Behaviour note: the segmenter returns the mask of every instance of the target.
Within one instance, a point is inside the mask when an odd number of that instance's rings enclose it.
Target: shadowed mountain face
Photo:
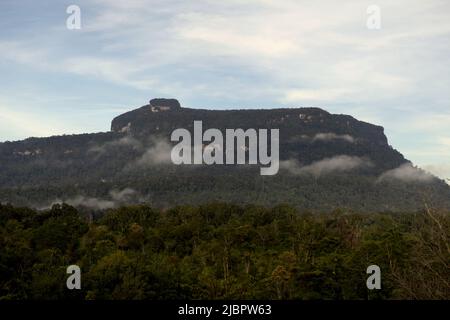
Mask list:
[[[220,201],[269,205],[285,203],[313,210],[325,210],[342,207],[365,211],[389,210],[393,211],[421,209],[425,202],[440,208],[450,208],[450,188],[442,181],[414,167],[397,151],[389,145],[382,127],[359,121],[348,115],[334,115],[317,108],[303,108],[248,110],[206,110],[182,108],[176,99],[152,99],[149,104],[116,117],[112,122],[111,132],[104,133],[36,138],[0,144],[0,201],[45,208],[54,202],[66,201],[70,204],[96,209],[108,208],[128,203],[146,202],[156,206],[171,206],[175,204]],[[260,176],[259,165],[173,165],[169,154],[174,143],[169,141],[173,129],[184,128],[192,132],[195,119],[203,121],[203,129],[216,128],[223,132],[227,129],[280,129],[280,171],[275,176]]]

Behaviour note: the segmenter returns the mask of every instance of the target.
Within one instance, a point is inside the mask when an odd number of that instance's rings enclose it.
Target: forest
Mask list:
[[[341,209],[320,213],[304,211],[285,205],[270,207],[221,203],[210,203],[196,206],[180,206],[164,209],[156,209],[146,205],[127,206],[100,211],[77,209],[65,204],[56,204],[51,209],[39,210],[0,205],[0,300],[63,300],[225,299],[356,300],[379,299],[450,299],[450,214],[427,207],[417,212],[391,213],[360,213],[345,209]],[[369,290],[366,285],[367,267],[374,264],[381,268],[381,290]],[[78,265],[81,270],[81,290],[69,290],[66,286],[68,265]]]
[[[331,114],[324,110],[316,108],[254,109],[242,110],[213,110],[181,108],[179,102],[170,100],[165,106],[173,109],[155,113],[150,104],[123,114],[113,120],[110,132],[66,135],[40,138],[30,138],[20,141],[0,143],[0,202],[41,209],[50,208],[52,204],[64,202],[74,206],[90,204],[92,210],[128,205],[147,203],[156,209],[167,209],[179,205],[205,205],[211,202],[221,202],[248,205],[273,206],[287,203],[301,211],[331,211],[335,208],[352,209],[359,213],[388,212],[414,212],[423,207],[424,198],[433,208],[450,211],[450,186],[444,181],[412,165],[400,152],[390,145],[382,127],[357,120],[351,116]],[[194,137],[194,121],[202,121],[203,130],[215,128],[226,134],[226,129],[259,130],[279,130],[279,170],[276,175],[261,176],[260,165],[175,165],[171,158],[171,151],[176,143],[170,140],[173,130],[184,128]],[[236,146],[234,160],[241,149]],[[114,197],[124,192],[126,197]]]

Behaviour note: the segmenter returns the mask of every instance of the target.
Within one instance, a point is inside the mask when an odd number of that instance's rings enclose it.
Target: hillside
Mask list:
[[[303,108],[228,110],[212,110],[183,108],[176,99],[152,99],[149,104],[121,115],[113,119],[110,132],[90,134],[57,136],[46,138],[31,138],[21,141],[0,143],[0,202],[44,208],[56,202],[64,201],[73,205],[96,209],[112,208],[119,205],[142,202],[159,207],[168,207],[177,204],[196,204],[214,201],[268,205],[285,203],[304,209],[321,211],[341,207],[364,211],[390,211],[417,210],[423,207],[424,201],[438,208],[450,208],[450,188],[446,183],[416,168],[388,143],[383,127],[363,122],[348,115],[337,115],[318,108]],[[203,128],[280,129],[280,171],[275,176],[260,176],[258,166],[211,165],[175,166],[170,160],[170,134],[174,129],[185,128],[192,131],[194,120],[203,120]]]

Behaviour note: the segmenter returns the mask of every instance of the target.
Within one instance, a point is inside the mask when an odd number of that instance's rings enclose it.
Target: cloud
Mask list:
[[[337,172],[344,172],[353,170],[359,168],[372,166],[373,165],[371,161],[360,157],[344,155],[339,155],[330,158],[326,158],[305,166],[302,166],[297,160],[291,159],[284,161],[280,161],[280,168],[284,169],[295,175],[307,174],[311,174],[315,176],[320,176],[326,174]]]
[[[295,102],[310,101],[310,102],[339,100],[345,95],[351,93],[347,90],[343,89],[329,89],[323,88],[325,89],[296,89],[288,90],[284,95],[281,101],[289,103]]]
[[[326,133],[318,133],[312,136],[304,135],[290,137],[289,142],[306,142],[304,141],[313,142],[320,141],[327,142],[331,141],[340,140],[345,141],[349,143],[354,143],[358,140],[352,136],[348,134],[337,134],[330,132]]]
[[[171,154],[172,146],[165,138],[159,137],[151,137],[146,144],[129,135],[128,135],[118,139],[107,142],[101,145],[94,145],[87,151],[98,157],[108,153],[112,153],[117,152],[117,148],[123,147],[127,148],[131,148],[137,151],[141,154],[137,159],[127,164],[124,169],[125,171],[133,169],[171,163]]]
[[[325,1],[242,1],[213,2],[209,0],[190,1],[130,1],[125,4],[99,0],[80,2],[81,9],[90,8],[89,20],[84,20],[79,40],[88,45],[85,50],[79,49],[75,58],[69,42],[74,39],[67,30],[52,30],[51,41],[44,37],[28,37],[15,42],[4,41],[8,49],[4,56],[18,63],[71,73],[133,87],[140,90],[149,90],[157,87],[176,88],[185,95],[192,94],[192,71],[197,69],[199,88],[206,96],[218,91],[216,86],[224,81],[219,70],[227,71],[225,76],[237,81],[231,67],[239,65],[255,76],[264,74],[269,89],[283,102],[350,101],[368,100],[391,95],[398,96],[414,89],[415,83],[409,75],[411,70],[399,62],[406,56],[411,59],[410,50],[404,52],[400,50],[405,43],[422,50],[429,50],[429,46],[423,44],[423,37],[447,36],[450,31],[450,24],[442,13],[441,2],[433,1],[429,6],[417,1],[400,0],[394,4],[386,1],[379,3],[381,8],[399,21],[416,21],[405,29],[405,23],[390,23],[388,32],[370,32],[365,26],[367,4],[354,0],[345,4]],[[168,79],[164,70],[164,66],[172,66],[181,72],[169,72],[175,77]],[[243,87],[239,85],[241,92],[248,92],[254,89],[249,82]],[[298,88],[292,88],[292,83],[302,83]]]
[[[106,81],[121,85],[125,85],[142,90],[149,90],[159,85],[156,79],[151,78],[148,74],[142,74],[145,69],[145,65],[139,65],[139,63],[131,62],[127,59],[96,57],[79,57],[75,58],[70,58],[61,63],[65,66],[65,71],[78,75],[97,78]]]
[[[110,195],[115,202],[122,202],[127,201],[136,194],[136,190],[130,188],[126,188],[122,190],[112,190],[110,193]]]
[[[312,139],[313,143],[315,141],[327,141],[338,140],[342,140],[346,141],[350,143],[354,143],[355,142],[355,138],[354,138],[350,135],[346,134],[342,135],[340,135],[333,133],[317,133]]]
[[[246,105],[268,107],[299,105],[312,106],[323,103],[324,108],[369,119],[380,119],[399,149],[423,150],[426,146],[414,140],[425,133],[431,141],[448,132],[449,119],[448,115],[450,76],[442,70],[448,69],[450,52],[448,41],[450,33],[449,2],[442,0],[380,0],[376,3],[381,7],[382,30],[366,29],[366,10],[369,2],[357,0],[339,1],[277,0],[222,1],[144,0],[117,1],[103,0],[78,0],[82,13],[82,29],[74,32],[65,29],[65,11],[47,1],[29,2],[27,9],[43,19],[21,19],[23,7],[12,3],[5,12],[0,40],[0,73],[8,75],[0,79],[1,95],[21,99],[34,88],[36,95],[54,97],[55,91],[85,97],[90,89],[96,93],[86,99],[92,106],[107,102],[115,103],[113,96],[120,96],[125,106],[149,95],[175,95],[187,105],[218,108]],[[82,116],[76,104],[68,105],[61,101],[50,111],[47,103],[33,103],[33,111],[22,105],[6,105],[7,112],[1,120],[1,136],[24,137],[28,135],[45,135],[67,131],[73,115],[82,118],[70,132],[85,132],[87,123],[92,123],[91,132],[104,130],[107,120],[102,117]],[[420,163],[430,163],[449,156],[448,152],[436,150]],[[50,124],[48,117],[58,113],[71,115]],[[414,112],[418,115],[417,121],[408,116]],[[54,123],[59,124],[63,130],[55,130]]]
[[[146,150],[144,154],[135,162],[135,165],[142,167],[158,165],[163,164],[167,164],[171,163],[171,154],[172,146],[164,139],[158,138],[154,138],[152,142],[151,141],[152,146]]]
[[[65,201],[64,202],[72,206],[77,207],[81,206],[93,209],[97,209],[101,210],[113,208],[117,205],[114,201],[88,197],[82,196],[76,196],[76,197],[69,199]]]
[[[430,164],[422,166],[424,170],[425,170],[443,179],[449,184],[450,184],[450,165],[441,163],[439,164]]]
[[[406,182],[428,182],[433,181],[436,177],[429,173],[419,168],[415,167],[410,163],[407,163],[402,165],[397,168],[389,170],[383,173],[378,179],[378,181],[389,180],[398,180]]]
[[[446,110],[444,110],[438,114],[417,112],[411,113],[405,113],[405,116],[408,117],[406,121],[399,123],[400,126],[411,129],[419,130],[423,132],[438,134],[445,131],[442,129],[448,129],[450,125],[450,113]],[[442,137],[443,143],[447,142],[448,145],[450,145],[448,134],[446,137]]]
[[[48,57],[51,49],[37,46],[32,50],[30,50],[31,42],[21,41],[0,41],[0,46],[2,49],[0,53],[0,57],[5,60],[14,62],[20,64],[30,65],[36,68],[41,69],[52,69],[52,64],[48,62]]]
[[[126,188],[122,190],[111,190],[109,194],[110,199],[91,197],[80,195],[64,200],[59,199],[52,201],[50,205],[45,206],[40,209],[46,209],[51,208],[54,204],[65,203],[75,207],[84,207],[92,209],[101,210],[109,209],[117,207],[124,204],[132,202],[132,199],[139,198],[139,201],[142,201],[142,197],[140,197],[136,191],[130,188]]]
[[[127,147],[132,148],[138,150],[142,150],[143,146],[141,142],[131,136],[127,135],[119,139],[107,142],[101,145],[95,145],[88,149],[88,152],[97,154],[98,155],[102,155],[113,150],[118,147]]]

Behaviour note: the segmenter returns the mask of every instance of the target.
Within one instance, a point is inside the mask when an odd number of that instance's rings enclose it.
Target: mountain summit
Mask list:
[[[0,144],[0,201],[43,208],[60,201],[93,209],[103,209],[129,203],[144,202],[161,207],[190,203],[195,204],[216,201],[269,205],[286,203],[315,211],[327,210],[339,207],[367,211],[389,211],[416,210],[423,207],[424,202],[440,208],[450,208],[450,188],[445,182],[415,167],[388,143],[383,127],[360,121],[348,115],[337,115],[318,108],[293,108],[216,110],[183,108],[176,99],[158,98],[139,108],[113,118],[110,132],[102,133],[35,138]],[[169,140],[174,129],[183,128],[192,131],[195,120],[202,120],[203,128],[232,129],[279,129],[280,169],[276,176],[260,176],[258,168],[250,165],[173,165],[169,157],[174,143]]]

